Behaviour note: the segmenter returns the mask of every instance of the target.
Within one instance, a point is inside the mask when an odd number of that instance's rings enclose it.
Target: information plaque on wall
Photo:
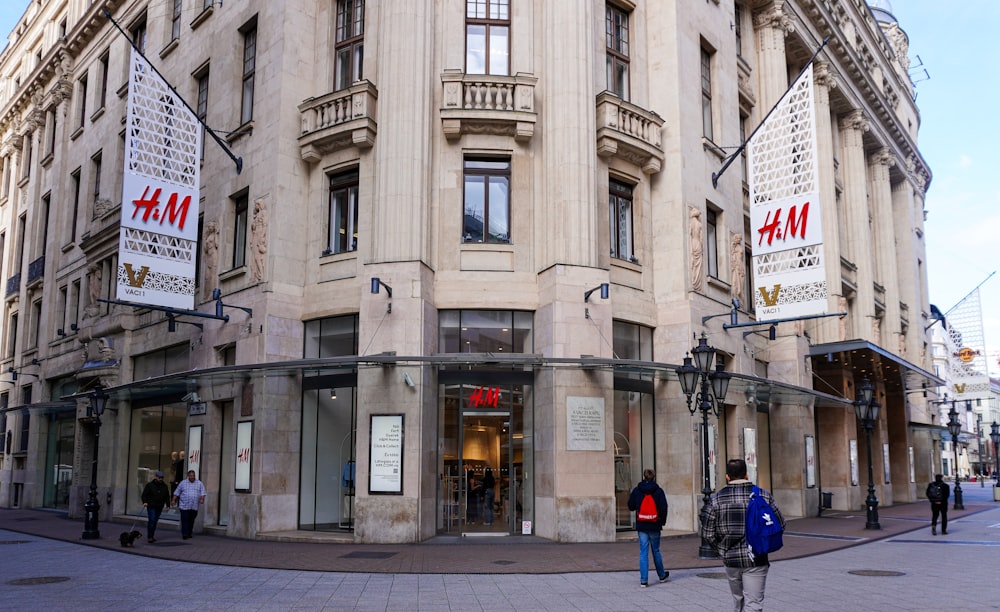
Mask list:
[[[403,415],[371,415],[369,465],[369,494],[402,495],[403,451],[404,419]]]

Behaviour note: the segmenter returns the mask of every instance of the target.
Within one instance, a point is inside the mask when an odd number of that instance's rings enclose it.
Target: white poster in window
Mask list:
[[[717,477],[716,479],[716,452],[715,429],[713,425],[709,424],[707,427],[707,431],[709,467],[709,472],[710,488],[714,491],[716,488]]]
[[[403,415],[372,415],[370,431],[369,480],[369,494],[397,494],[402,495],[403,451],[404,430],[403,425]]]
[[[805,440],[806,482],[807,488],[812,488],[816,486],[815,452],[814,436],[806,435]]]
[[[194,470],[197,478],[201,479],[200,463],[202,436],[203,427],[200,425],[189,427],[188,442],[188,453],[187,457],[188,463],[188,470]]]
[[[744,459],[747,465],[748,475],[749,479],[753,482],[757,482],[758,460],[756,434],[756,430],[752,428],[744,428]]]
[[[883,461],[884,483],[887,484],[891,483],[890,476],[890,465],[889,444],[885,443],[883,446]]]
[[[244,421],[237,424],[234,490],[237,492],[247,493],[251,491],[251,475],[252,441],[253,421]]]
[[[909,471],[910,483],[916,483],[915,476],[914,451],[914,449],[911,445],[908,449],[908,455]]]
[[[605,451],[605,414],[603,397],[586,397],[568,396],[566,402],[566,451]]]
[[[857,440],[851,439],[849,442],[849,456],[851,480],[851,484],[857,486],[859,481],[858,454]]]

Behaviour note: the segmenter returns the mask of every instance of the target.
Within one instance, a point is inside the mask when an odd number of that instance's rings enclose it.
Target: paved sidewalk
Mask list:
[[[473,538],[437,537],[422,543],[397,545],[338,543],[320,538],[315,542],[253,541],[201,534],[184,541],[174,526],[161,520],[157,543],[151,545],[141,538],[133,548],[121,548],[117,536],[131,526],[132,522],[101,522],[99,540],[81,540],[83,519],[68,519],[64,513],[44,510],[0,509],[0,529],[159,559],[243,567],[341,572],[409,574],[540,574],[633,571],[637,568],[637,547],[634,541],[603,543],[556,543],[534,537]],[[881,530],[865,530],[865,512],[824,511],[823,516],[788,520],[783,549],[772,555],[772,561],[801,558],[924,529],[929,533],[929,504],[925,501],[879,508]],[[699,539],[692,533],[665,532],[662,547],[666,567],[670,569],[720,567],[718,560],[698,560]],[[964,510],[949,510],[950,521],[998,507],[991,499],[967,499]],[[145,533],[145,520],[136,520],[136,528]]]

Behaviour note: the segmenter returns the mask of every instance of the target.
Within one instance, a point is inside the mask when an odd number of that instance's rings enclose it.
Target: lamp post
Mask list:
[[[714,414],[717,418],[726,395],[731,375],[724,371],[723,363],[718,363],[715,371],[711,371],[712,363],[716,355],[716,349],[708,345],[704,332],[697,346],[691,350],[691,356],[685,356],[683,365],[675,369],[686,398],[689,411],[693,417],[696,411],[700,411],[702,418],[703,482],[703,505],[699,515],[700,524],[703,528],[706,520],[712,493],[710,470],[708,423],[709,413]],[[718,559],[718,554],[708,541],[702,536],[699,552],[699,559]],[[692,405],[692,396],[697,402]]]
[[[874,387],[869,381],[866,376],[859,390],[861,396],[853,402],[857,418],[862,424],[866,433],[868,468],[868,494],[866,499],[867,517],[865,529],[881,530],[878,513],[878,506],[879,502],[876,496],[873,478],[873,471],[871,445],[871,437],[874,426],[878,419],[880,404],[875,400]]]
[[[88,397],[90,405],[88,412],[94,416],[95,434],[90,486],[88,498],[84,505],[85,517],[84,530],[82,534],[82,539],[100,539],[99,524],[99,515],[100,505],[97,498],[97,477],[99,442],[101,422],[100,418],[108,401],[109,397],[103,390],[101,385],[97,384]]]
[[[979,480],[981,488],[984,488],[985,484],[985,478],[984,476],[986,468],[984,466],[982,439],[982,414],[977,414],[977,436],[979,460]],[[967,401],[967,407],[969,404]]]
[[[995,475],[995,487],[1000,487],[1000,451],[1000,432],[1000,425],[995,420],[991,425],[991,431],[990,436],[993,446],[994,458],[996,462],[994,477]]]
[[[964,509],[962,492],[958,470],[958,438],[961,431],[961,424],[958,419],[958,415],[953,402],[951,409],[948,414],[949,420],[947,426],[952,439],[955,461],[955,465],[954,469],[955,475],[955,479],[954,502],[953,509],[957,510]]]

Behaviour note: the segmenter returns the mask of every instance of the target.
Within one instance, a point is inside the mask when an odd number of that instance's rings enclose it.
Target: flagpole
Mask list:
[[[767,120],[776,109],[816,58],[829,41],[831,37],[827,36],[822,42],[791,83],[783,94],[779,98],[754,130],[741,144],[735,152],[728,157],[718,172],[712,174],[712,182],[713,188],[717,188],[719,179],[728,168],[744,150],[750,141],[760,128],[766,124]]]
[[[126,39],[134,50],[140,55],[163,82],[173,93],[177,98],[190,112],[231,159],[235,163],[237,174],[241,174],[243,162],[242,158],[235,155],[228,146],[216,133],[213,129],[206,124],[198,114],[186,101],[173,86],[136,45],[129,35],[123,30],[119,23],[115,20],[107,9],[102,9],[103,14]]]
[[[946,315],[950,313],[961,304],[991,278],[997,273],[994,271],[989,275],[955,304],[952,308],[948,310],[945,314]]]

